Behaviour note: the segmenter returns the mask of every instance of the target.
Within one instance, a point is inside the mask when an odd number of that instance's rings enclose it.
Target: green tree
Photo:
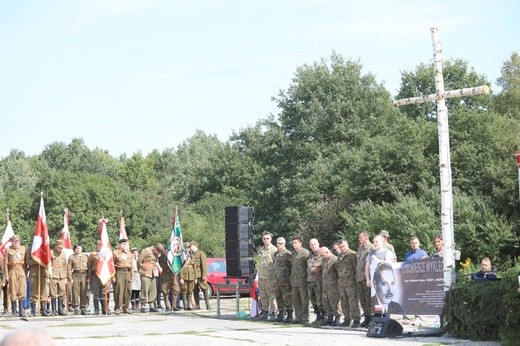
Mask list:
[[[501,89],[500,93],[494,98],[494,102],[496,111],[502,114],[512,114],[517,120],[520,116],[520,56],[518,52],[513,52],[509,60],[504,62],[501,71],[501,76],[497,79],[497,83]]]

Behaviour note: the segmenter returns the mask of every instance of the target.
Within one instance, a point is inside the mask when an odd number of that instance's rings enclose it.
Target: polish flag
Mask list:
[[[107,230],[107,222],[109,221],[104,218],[99,220],[100,228],[100,236],[101,246],[98,255],[98,259],[96,271],[96,274],[100,280],[103,286],[106,285],[115,274],[115,269],[111,246],[110,243]]]
[[[41,196],[40,207],[33,239],[31,254],[33,259],[41,265],[47,268],[49,267],[51,262],[50,241],[48,231],[44,206],[44,200]]]
[[[4,258],[6,249],[10,247],[12,244],[11,238],[14,236],[14,233],[10,219],[9,221],[8,219],[6,228],[0,244],[0,252],[1,258]]]
[[[63,242],[63,251],[65,252],[67,259],[73,253],[69,230],[69,212],[68,208],[65,208],[64,212],[63,223],[63,227],[61,235],[61,239]]]
[[[119,240],[124,239],[128,239],[125,227],[126,227],[125,222],[125,220],[122,214],[121,213],[120,220],[120,227]]]

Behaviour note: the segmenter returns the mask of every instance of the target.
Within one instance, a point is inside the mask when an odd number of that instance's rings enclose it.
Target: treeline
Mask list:
[[[373,234],[384,228],[389,231],[398,256],[402,257],[407,248],[410,235],[417,235],[429,253],[433,248],[432,239],[440,230],[440,210],[438,138],[434,103],[395,108],[390,94],[373,74],[364,72],[359,61],[347,60],[334,52],[329,58],[297,68],[291,85],[273,98],[280,110],[276,116],[271,115],[254,125],[238,130],[225,142],[200,130],[178,147],[154,151],[144,157],[140,152],[115,158],[103,149],[87,147],[82,139],[74,139],[69,143],[56,142],[48,145],[38,156],[28,156],[16,149],[0,160],[0,211],[9,208],[13,227],[26,245],[31,243],[38,209],[40,192],[44,192],[48,222],[52,240],[60,236],[64,207],[70,209],[70,231],[73,242],[83,243],[86,250],[93,250],[98,234],[98,221],[103,215],[109,219],[108,229],[113,244],[117,237],[119,212],[124,213],[131,246],[142,247],[169,238],[175,206],[179,206],[181,224],[185,239],[197,240],[209,256],[225,256],[224,206],[247,205],[256,207],[256,236],[266,229],[276,237],[300,234],[306,239],[316,236],[325,246],[344,236],[356,249],[359,230],[366,230]],[[464,259],[470,257],[474,262],[486,255],[504,267],[519,256],[520,220],[517,173],[514,155],[520,144],[520,56],[514,52],[503,64],[501,77],[497,80],[500,90],[489,95],[448,100],[454,196],[455,242]],[[434,93],[433,67],[422,63],[413,71],[402,71],[401,87],[395,99]],[[450,60],[444,64],[446,90],[492,84],[462,60]]]

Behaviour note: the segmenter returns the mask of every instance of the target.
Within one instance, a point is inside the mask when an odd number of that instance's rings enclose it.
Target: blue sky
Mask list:
[[[520,2],[499,0],[421,1],[382,0],[372,1],[322,0],[275,1],[267,0],[207,0],[108,0],[16,1],[0,0],[0,158],[7,156],[13,148],[24,151],[26,155],[39,154],[47,145],[57,141],[68,143],[75,137],[81,137],[91,149],[96,147],[107,150],[112,156],[140,151],[145,155],[154,149],[175,148],[199,129],[226,141],[232,132],[279,112],[271,98],[288,87],[298,66],[312,63],[330,55],[333,50],[348,58],[362,61],[366,73],[374,73],[393,95],[398,90],[401,71],[412,70],[420,63],[430,63],[433,57],[430,27],[438,26],[445,58],[462,58],[493,82],[498,78],[502,64],[515,51],[519,51]]]

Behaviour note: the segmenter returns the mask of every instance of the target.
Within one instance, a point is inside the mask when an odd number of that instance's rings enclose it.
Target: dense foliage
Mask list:
[[[82,139],[73,139],[70,143],[52,142],[39,155],[28,156],[16,149],[0,160],[0,211],[9,208],[14,229],[26,245],[31,243],[41,190],[44,194],[51,237],[55,240],[61,233],[63,209],[70,209],[70,230],[73,242],[82,242],[87,250],[93,250],[98,233],[98,221],[103,215],[109,219],[109,234],[114,244],[119,230],[118,218],[121,210],[125,216],[131,246],[141,247],[168,239],[175,206],[179,207],[181,224],[186,240],[197,240],[209,256],[224,256],[224,207],[230,205],[250,205],[256,208],[256,236],[264,230],[272,231],[276,237],[302,234],[306,240],[314,236],[325,246],[344,236],[356,249],[359,230],[366,230],[373,234],[384,228],[389,231],[398,256],[402,258],[411,235],[418,235],[427,251],[433,251],[432,237],[440,231],[440,209],[437,124],[433,104],[395,108],[390,94],[374,75],[364,72],[362,64],[334,53],[328,58],[298,68],[290,85],[273,98],[280,111],[236,132],[225,142],[200,130],[176,148],[168,148],[143,155],[139,152],[115,158],[100,148],[87,148]],[[449,106],[455,212],[455,239],[463,257],[476,261],[483,256],[491,256],[498,266],[508,266],[519,253],[520,211],[514,154],[520,143],[520,110],[517,103],[520,75],[518,53],[504,63],[499,84],[503,88],[496,94],[449,101]],[[434,88],[433,68],[421,63],[415,71],[404,71],[397,98],[430,94]],[[452,59],[445,64],[446,89],[491,84],[464,61]]]

